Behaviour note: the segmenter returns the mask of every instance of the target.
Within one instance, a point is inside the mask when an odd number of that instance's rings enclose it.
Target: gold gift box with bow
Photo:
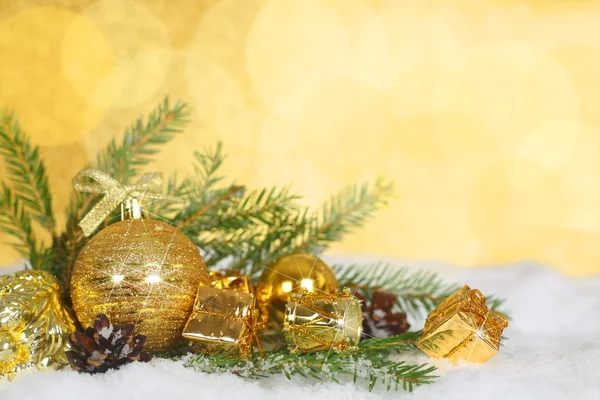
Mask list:
[[[192,345],[194,349],[208,353],[223,353],[228,355],[247,359],[252,357],[254,342],[262,354],[262,348],[258,339],[257,332],[265,326],[255,306],[255,298],[253,294],[239,291],[200,286],[197,293],[193,311],[183,332],[184,337],[193,341]]]
[[[422,334],[416,344],[420,349],[433,358],[446,358],[455,363],[462,359],[472,362],[484,363],[498,353],[502,331],[508,324],[507,319],[502,315],[492,311],[485,305],[485,298],[479,290],[470,288],[467,285],[455,292],[430,313],[425,324]]]

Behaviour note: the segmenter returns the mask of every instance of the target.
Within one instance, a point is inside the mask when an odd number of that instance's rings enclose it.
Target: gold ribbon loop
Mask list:
[[[105,195],[84,217],[78,224],[82,229],[86,236],[90,236],[120,203],[128,199],[147,199],[164,200],[182,202],[179,198],[158,193],[160,190],[163,178],[162,173],[146,173],[139,178],[134,185],[122,185],[116,180],[107,174],[97,169],[84,169],[77,174],[73,179],[73,186],[75,190],[88,193],[100,193]],[[95,181],[86,183],[82,182],[82,178],[89,178]]]

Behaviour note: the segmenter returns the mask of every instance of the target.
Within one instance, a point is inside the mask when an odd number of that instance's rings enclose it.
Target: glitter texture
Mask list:
[[[147,219],[129,219],[112,224],[94,236],[82,250],[78,257],[73,271],[71,292],[75,313],[83,326],[89,326],[97,314],[105,313],[114,324],[136,323],[136,333],[148,336],[145,348],[149,351],[161,351],[178,345],[182,339],[181,334],[192,309],[197,288],[208,283],[208,272],[198,249],[185,235],[172,226],[160,221]]]

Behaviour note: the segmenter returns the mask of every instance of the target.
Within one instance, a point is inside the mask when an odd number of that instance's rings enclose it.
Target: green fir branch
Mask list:
[[[391,292],[398,296],[397,303],[398,309],[416,318],[423,318],[451,294],[460,287],[455,284],[447,284],[435,273],[428,271],[412,271],[407,268],[400,268],[385,264],[377,264],[369,266],[363,266],[356,264],[345,266],[333,265],[340,287],[359,287],[368,299],[372,290],[381,289]]]
[[[188,108],[186,103],[178,102],[173,106],[166,97],[149,115],[145,122],[141,117],[132,125],[126,129],[120,145],[113,139],[109,144],[106,149],[98,154],[95,167],[107,173],[120,182],[127,183],[140,173],[140,168],[152,162],[154,155],[159,152],[159,147],[174,139],[175,135],[182,132],[188,122]]]
[[[399,310],[415,318],[424,318],[443,301],[462,286],[454,283],[445,283],[435,272],[419,270],[415,271],[404,267],[400,268],[381,263],[368,266],[358,264],[344,265],[332,265],[340,287],[359,288],[366,297],[370,298],[373,290],[380,289],[393,293],[398,297],[396,304]],[[506,300],[492,296],[486,296],[486,303],[491,310],[502,314],[510,319],[507,312],[499,310]]]
[[[392,182],[387,182],[380,176],[373,185],[367,182],[350,186],[331,198],[322,205],[321,210],[316,212],[311,218],[306,230],[301,237],[297,239],[297,245],[294,251],[310,253],[320,251],[321,247],[330,243],[340,241],[344,235],[351,232],[353,228],[362,227],[367,220],[379,209],[387,204],[387,200],[394,195],[394,186]]]
[[[387,204],[387,199],[393,195],[393,184],[386,182],[380,177],[373,186],[367,182],[360,185],[354,185],[342,191],[325,202],[319,211],[310,214],[309,208],[291,209],[286,213],[276,216],[260,241],[250,244],[248,253],[236,258],[231,268],[237,270],[241,270],[255,276],[266,266],[282,255],[298,252],[320,253],[333,242],[338,241],[346,234],[351,232],[355,228],[362,226],[366,221],[376,210]]]
[[[33,218],[53,236],[55,232],[55,221],[52,209],[52,196],[49,189],[48,180],[44,165],[39,155],[39,147],[31,145],[30,141],[22,131],[14,114],[5,114],[0,117],[0,153],[3,157],[10,181],[13,185],[16,196],[25,207],[26,211],[30,212]]]
[[[242,360],[217,354],[207,355],[195,355],[187,358],[185,366],[207,373],[232,373],[244,378],[254,379],[267,377],[273,375],[283,375],[290,379],[295,375],[320,380],[330,380],[338,383],[343,380],[366,381],[371,392],[377,384],[388,390],[396,390],[400,388],[411,392],[416,386],[432,383],[436,376],[432,374],[436,368],[425,364],[419,365],[410,365],[403,361],[394,361],[387,359],[387,352],[373,351],[322,352],[290,353],[284,350],[276,352],[267,353],[264,358],[255,358],[251,360]]]
[[[31,219],[24,206],[20,200],[6,184],[2,184],[0,195],[0,229],[5,233],[13,237],[12,245],[22,256],[29,256],[30,249],[38,248],[31,224]]]
[[[371,352],[375,351],[396,352],[401,352],[416,348],[415,344],[421,335],[421,331],[412,331],[401,334],[402,335],[389,336],[385,338],[372,338],[360,341],[358,347],[362,351]]]
[[[52,247],[47,247],[37,242],[32,228],[30,215],[26,212],[24,204],[18,196],[16,196],[6,184],[2,184],[0,191],[0,230],[14,238],[11,243],[18,253],[27,258],[32,269],[49,271],[53,273],[56,272],[56,265],[52,262],[54,255]]]

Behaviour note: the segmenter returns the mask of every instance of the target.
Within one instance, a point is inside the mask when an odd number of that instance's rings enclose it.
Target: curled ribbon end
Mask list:
[[[86,221],[82,220],[78,225],[82,230],[85,236],[87,237],[91,236],[94,231],[95,231],[95,227],[91,226],[92,225],[88,223],[84,223],[88,221]]]

